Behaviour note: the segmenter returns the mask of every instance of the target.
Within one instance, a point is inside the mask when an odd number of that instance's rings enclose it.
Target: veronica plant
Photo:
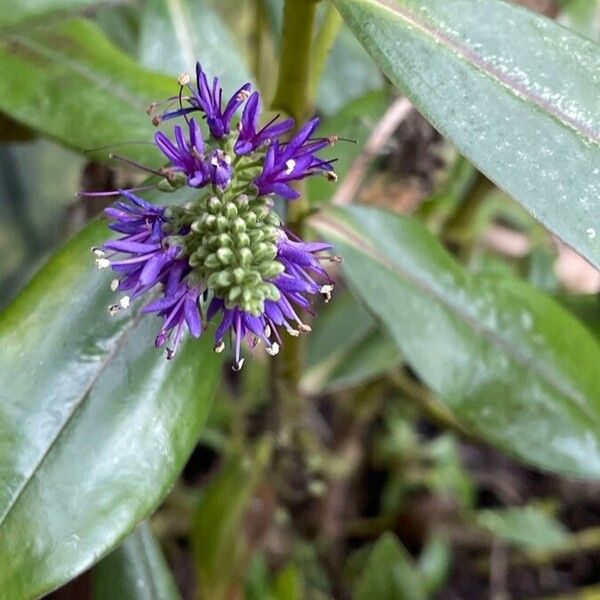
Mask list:
[[[160,288],[160,296],[143,306],[142,313],[156,313],[163,321],[155,341],[157,347],[167,346],[166,356],[173,359],[185,331],[198,338],[209,320],[220,321],[215,333],[215,351],[222,352],[229,337],[235,352],[234,370],[242,368],[241,343],[244,338],[252,349],[262,341],[268,354],[276,356],[282,343],[281,328],[293,336],[312,330],[301,315],[311,310],[311,298],[321,293],[328,302],[334,285],[321,263],[329,258],[329,243],[305,242],[284,227],[274,208],[274,195],[293,202],[299,195],[293,184],[310,176],[324,176],[335,182],[332,162],[318,157],[318,152],[336,141],[336,137],[313,137],[320,121],[316,118],[307,122],[289,139],[284,138],[294,126],[294,120],[275,118],[260,128],[260,95],[247,82],[224,104],[219,79],[215,76],[210,84],[201,64],[197,62],[195,87],[186,75],[180,77],[179,108],[153,117],[153,122],[181,120],[173,129],[172,138],[157,131],[154,142],[168,162],[158,187],[167,193],[185,184],[199,191],[197,199],[180,206],[156,207],[128,190],[119,191],[123,198],[105,210],[111,228],[122,236],[93,249],[99,269],[110,267],[118,276],[111,284],[112,289],[123,293],[118,302],[108,307],[112,315],[128,307],[132,301]],[[197,116],[205,120],[205,133]],[[235,118],[243,105],[241,117]]]
[[[415,433],[414,418],[485,443],[533,467],[588,478],[600,478],[600,355],[596,297],[579,299],[559,287],[554,249],[556,236],[596,267],[600,266],[600,112],[599,44],[506,0],[148,0],[97,12],[102,0],[2,0],[0,14],[0,237],[2,290],[15,293],[48,240],[22,265],[17,242],[36,239],[49,189],[66,200],[68,180],[78,186],[84,160],[107,161],[106,149],[127,142],[127,160],[155,176],[145,187],[93,181],[96,194],[116,200],[101,219],[92,221],[65,243],[0,316],[0,598],[10,600],[37,599],[86,570],[114,548],[174,490],[153,526],[170,548],[193,548],[182,563],[195,566],[201,600],[247,597],[327,596],[328,590],[361,598],[435,596],[430,551],[417,564],[394,539],[375,540],[384,524],[398,524],[431,491],[465,490],[457,452]],[[102,564],[96,598],[139,599],[146,589],[166,598],[178,597],[152,547],[150,530],[143,529]],[[38,159],[31,165],[9,139],[33,133],[78,151],[55,169]],[[582,19],[593,24],[599,2],[545,2]],[[205,486],[204,471],[174,484],[195,448],[214,476]],[[402,202],[387,183],[399,165],[426,185],[402,186]],[[239,371],[249,350],[260,356],[243,374],[224,378],[221,363],[225,348]],[[413,128],[413,106],[436,128],[442,140]],[[465,515],[469,531],[474,522],[465,497],[451,516],[451,528]],[[222,392],[203,444],[198,445],[217,388]],[[311,317],[331,297],[334,276],[343,279],[338,301]],[[34,190],[30,223],[19,188]],[[332,131],[360,142],[335,149]],[[503,241],[516,235],[523,255],[511,255]],[[368,197],[388,209],[345,205]],[[257,522],[265,522],[265,542],[250,538]],[[427,534],[446,531],[441,514]],[[98,270],[83,256],[93,244]],[[389,151],[394,155],[370,168],[373,157]],[[272,119],[261,114],[261,104],[282,115]],[[403,164],[415,148],[419,166]],[[472,571],[493,560],[481,555]],[[428,547],[425,534],[410,547]],[[440,485],[457,471],[457,484]],[[410,204],[413,215],[395,213]],[[348,555],[364,539],[356,559]],[[45,231],[59,231],[49,218]]]

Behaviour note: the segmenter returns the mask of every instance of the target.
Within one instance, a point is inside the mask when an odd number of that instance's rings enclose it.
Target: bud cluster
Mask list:
[[[336,179],[330,162],[320,159],[316,153],[334,142],[336,138],[312,138],[319,119],[307,122],[289,141],[280,138],[294,127],[293,119],[273,120],[259,130],[260,100],[257,92],[251,93],[250,83],[242,86],[223,107],[222,92],[216,77],[210,86],[202,68],[197,64],[196,87],[191,86],[189,77],[180,77],[179,109],[154,116],[155,123],[176,118],[185,120],[185,126],[175,125],[172,139],[160,131],[155,134],[156,147],[169,161],[160,171],[165,177],[157,187],[163,191],[171,191],[185,185],[199,190],[197,200],[166,208],[152,205],[128,190],[119,190],[122,198],[104,212],[112,221],[110,227],[122,236],[94,250],[99,268],[111,267],[119,276],[110,285],[114,291],[127,292],[109,309],[113,313],[129,307],[132,300],[154,289],[161,289],[161,296],[147,304],[141,311],[159,315],[164,321],[155,342],[157,347],[170,343],[166,356],[173,357],[185,330],[197,337],[214,317],[221,317],[215,332],[215,350],[222,351],[228,333],[235,351],[235,368],[242,368],[240,343],[244,338],[251,348],[263,342],[268,354],[276,355],[282,342],[277,329],[282,328],[292,335],[311,330],[298,315],[298,309],[310,310],[310,296],[322,293],[328,302],[333,285],[321,264],[330,248],[327,243],[303,242],[286,231],[273,207],[273,195],[293,201],[298,195],[292,183],[311,175],[324,175],[331,180]],[[199,123],[188,114],[201,111],[208,128],[208,136],[204,136]],[[235,123],[236,112],[245,103],[241,118]],[[183,93],[184,86],[190,93],[187,97]]]

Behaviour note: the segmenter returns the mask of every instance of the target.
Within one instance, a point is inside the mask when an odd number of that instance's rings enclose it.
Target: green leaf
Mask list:
[[[273,583],[271,591],[271,597],[275,600],[301,600],[306,597],[304,593],[304,586],[301,573],[297,567],[292,562],[278,573]]]
[[[537,219],[595,265],[600,267],[600,227],[598,223],[600,208],[600,108],[598,103],[600,80],[600,50],[597,45],[536,14],[499,0],[334,0],[345,20],[385,73],[413,102],[438,130],[455,143],[463,154],[500,187],[516,199]]]
[[[600,2],[597,0],[562,0],[563,9],[558,19],[560,23],[597,42],[600,42]]]
[[[92,592],[94,600],[182,600],[160,548],[147,524],[143,523],[120,546],[97,565],[93,571],[92,578]]]
[[[426,594],[417,568],[406,550],[400,544],[394,535],[388,533],[381,537],[372,551],[357,586],[354,600],[425,600]]]
[[[568,532],[561,523],[538,508],[531,506],[494,510],[483,510],[478,512],[476,518],[477,524],[486,529],[496,536],[523,548],[530,549],[542,549],[555,547],[564,544],[568,539]]]
[[[114,4],[114,0],[37,0],[33,1],[27,0],[2,0],[2,10],[0,13],[0,30],[17,26],[21,27],[27,25],[50,18],[54,18],[77,11],[81,12],[88,9]]]
[[[243,455],[234,452],[228,457],[222,469],[205,490],[198,505],[192,540],[195,560],[202,586],[202,597],[211,600],[219,600],[231,597],[227,591],[240,585],[242,567],[248,556],[248,544],[244,534],[243,521],[253,495],[262,478],[270,456],[271,444],[264,438],[252,452],[245,451]]]
[[[417,221],[380,210],[358,207],[332,209],[312,219],[312,225],[344,258],[344,271],[353,289],[393,338],[407,361],[456,416],[487,440],[514,456],[551,471],[596,477],[600,477],[600,380],[597,375],[600,362],[600,345],[585,328],[558,304],[523,282],[504,277],[468,274]]]
[[[77,19],[33,30],[29,33],[8,35],[0,38],[0,108],[15,119],[77,150],[87,150],[102,146],[134,141],[151,142],[155,130],[146,111],[152,101],[163,100],[177,91],[177,84],[168,77],[152,73],[138,66],[134,61],[111,44],[94,23]],[[161,154],[152,146],[130,145],[124,153],[129,157],[151,165],[162,164]],[[90,155],[106,159],[108,150]]]
[[[194,78],[196,61],[200,61],[204,69],[212,76],[218,76],[226,92],[232,93],[245,83],[252,80],[247,67],[236,47],[236,43],[217,14],[210,8],[205,0],[150,0],[145,9],[142,24],[140,42],[140,56],[142,64],[152,69],[174,75],[187,72]]]
[[[0,316],[0,364],[5,375],[0,391],[0,584],[5,600],[21,600],[43,594],[81,572],[108,551],[160,502],[189,456],[207,416],[219,371],[219,361],[212,351],[209,336],[184,344],[173,363],[152,345],[159,321],[152,317],[138,318],[138,306],[111,319],[105,307],[115,299],[109,288],[110,274],[94,269],[89,249],[106,237],[106,224],[96,220],[76,236],[44,267],[16,300]]]
[[[388,93],[381,92],[370,92],[348,104],[333,116],[325,120],[320,128],[320,135],[326,136],[332,135],[357,141],[356,144],[342,140],[338,141],[335,145],[326,148],[319,154],[324,160],[335,160],[334,167],[339,179],[344,179],[357,156],[357,149],[362,148],[367,141],[372,131],[384,114],[390,102]],[[312,202],[327,202],[333,195],[336,187],[324,177],[312,177],[307,181],[308,195]]]
[[[345,24],[341,29],[326,63],[322,79],[318,88],[317,101],[319,108],[327,114],[331,114],[338,111],[350,101],[360,97],[372,90],[380,90],[383,85],[383,78],[377,66],[356,40]]]
[[[427,541],[419,557],[418,567],[423,579],[424,586],[428,595],[436,594],[448,579],[451,573],[452,559],[452,548],[449,542],[444,538],[434,533]]]
[[[307,367],[303,375],[300,385],[305,392],[313,394],[325,391],[333,391],[355,386],[370,380],[399,364],[402,361],[396,346],[385,333],[381,332],[370,314],[348,292],[338,297],[318,314],[313,325],[313,332],[309,338],[308,346]],[[345,332],[340,337],[339,332]]]

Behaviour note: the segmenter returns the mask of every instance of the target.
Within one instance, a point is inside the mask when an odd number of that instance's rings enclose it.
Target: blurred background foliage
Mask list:
[[[301,415],[305,450],[301,454],[273,437],[279,415],[270,401],[267,363],[260,359],[249,362],[240,377],[225,369],[208,424],[183,473],[157,512],[101,564],[50,597],[103,600],[201,598],[209,600],[406,599],[600,598],[600,483],[554,475],[521,465],[485,443],[455,418],[404,362],[392,340],[358,299],[341,283],[334,301],[318,314],[307,346],[307,367],[299,385],[311,403]],[[340,179],[337,190],[321,180],[310,181],[308,192],[314,206],[349,192],[357,203],[416,215],[472,273],[517,275],[560,302],[600,339],[600,274],[535,222],[523,209],[476,170],[414,110],[372,138],[395,99],[395,91],[344,24],[326,61],[315,98],[323,133],[356,139],[357,144],[341,143],[331,150]],[[238,2],[233,0],[149,0],[145,2],[89,3],[86,26],[150,69],[173,77],[197,57],[230,88],[251,78],[270,96],[274,90],[281,26],[281,1]],[[77,189],[102,190],[136,180],[137,176],[106,160],[108,149],[82,154],[64,148],[50,128],[46,137],[0,113],[0,307],[6,306],[50,254],[104,206],[100,201],[75,198]],[[600,3],[595,0],[522,0],[524,4],[595,40],[600,39]],[[19,27],[8,14],[4,27]]]

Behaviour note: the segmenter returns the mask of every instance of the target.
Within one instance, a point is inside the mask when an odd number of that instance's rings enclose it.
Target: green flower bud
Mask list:
[[[283,264],[278,261],[272,260],[274,261],[266,261],[257,266],[259,270],[264,279],[274,279],[283,272],[285,268],[284,268]]]
[[[250,245],[250,238],[248,234],[244,233],[240,233],[234,236],[235,242],[238,247],[249,247]]]
[[[252,264],[253,255],[250,249],[245,247],[239,249],[237,253],[239,264],[243,267],[248,267]]]
[[[238,214],[238,210],[235,204],[231,202],[229,202],[224,206],[223,211],[224,216],[230,221],[231,221],[236,218]]]
[[[207,203],[207,209],[211,214],[216,215],[221,214],[222,205],[221,201],[215,196],[212,196]]]
[[[204,266],[210,269],[216,269],[221,267],[221,262],[218,257],[216,253],[211,253],[205,258],[204,262]]]
[[[239,267],[238,267],[233,270],[233,279],[236,284],[241,284],[244,280],[246,276],[246,272],[243,268]]]
[[[230,225],[230,221],[225,216],[221,215],[220,215],[216,217],[216,228],[220,233],[224,233],[229,231]]]
[[[222,247],[217,250],[216,254],[220,262],[224,265],[228,265],[232,263],[235,258],[235,254],[230,248]]]
[[[244,233],[246,230],[246,223],[243,218],[239,217],[235,218],[231,225],[231,231],[234,233]]]

